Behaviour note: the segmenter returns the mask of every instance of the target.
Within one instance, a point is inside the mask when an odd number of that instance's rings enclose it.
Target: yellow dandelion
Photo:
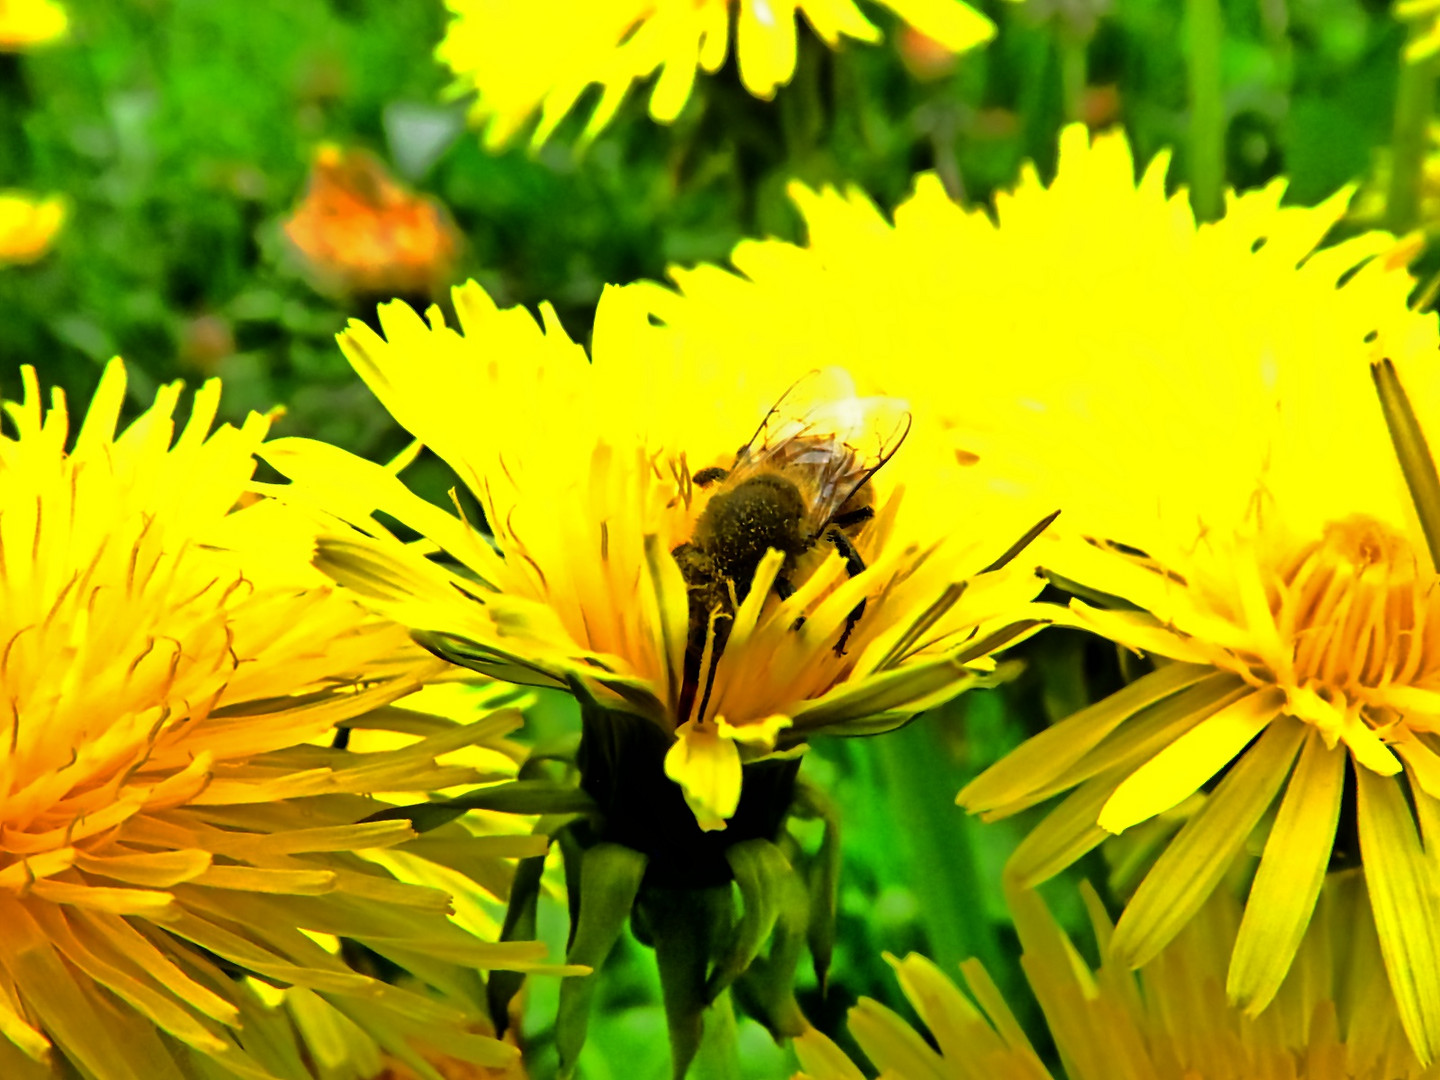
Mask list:
[[[298,1045],[257,993],[268,982],[304,998],[310,1030],[355,1031],[430,1077],[418,1047],[500,1067],[514,1059],[514,1049],[469,1031],[484,995],[473,969],[534,964],[538,945],[482,943],[447,920],[447,894],[398,881],[379,861],[415,853],[442,865],[502,864],[455,843],[470,835],[457,825],[417,839],[405,821],[361,822],[379,806],[370,793],[420,791],[492,778],[495,771],[452,760],[462,748],[499,742],[520,720],[512,709],[467,724],[393,705],[435,669],[398,628],[375,620],[308,566],[314,529],[294,512],[247,490],[268,420],[253,413],[242,426],[212,429],[220,391],[213,381],[194,396],[184,428],[174,437],[179,384],[163,387],[153,406],[117,435],[127,381],[119,360],[110,363],[73,443],[63,395],[43,409],[34,372],[26,368],[23,400],[4,406],[12,434],[0,434],[0,1076],[53,1078],[64,1065],[101,1080],[174,1080],[197,1073],[295,1078],[314,1075],[304,1062],[333,1059],[336,1045]],[[412,973],[431,989],[390,985],[355,970],[336,955],[337,937],[359,943]],[[402,732],[400,744],[362,754],[329,745],[337,724]]]
[[[0,51],[17,51],[58,39],[68,30],[68,18],[64,8],[51,0],[0,0]]]
[[[456,73],[456,92],[477,94],[472,113],[492,149],[505,145],[538,112],[541,118],[531,141],[542,144],[592,83],[603,87],[603,95],[587,126],[585,137],[590,139],[608,124],[633,84],[660,72],[649,100],[650,114],[661,123],[673,122],[689,99],[698,68],[712,74],[724,64],[733,32],[741,81],[752,95],[768,100],[792,77],[796,65],[797,17],[803,16],[817,35],[833,49],[845,38],[876,43],[882,33],[851,0],[628,0],[446,0],[454,16],[436,55]],[[952,53],[972,49],[994,37],[994,24],[961,0],[875,0]]]
[[[1418,64],[1431,60],[1440,49],[1440,3],[1435,0],[1401,0],[1395,6],[1393,13],[1396,18],[1408,24],[1408,35],[1402,57],[1407,63]]]
[[[1435,735],[1440,652],[1429,629],[1436,577],[1371,378],[1371,363],[1392,357],[1423,421],[1436,425],[1435,320],[1406,306],[1412,282],[1394,238],[1375,232],[1317,251],[1346,206],[1345,192],[1316,208],[1282,207],[1283,183],[1231,198],[1223,221],[1197,227],[1183,191],[1167,195],[1163,154],[1139,177],[1122,136],[1089,137],[1078,126],[1063,133],[1058,176],[1047,187],[1028,169],[1015,192],[997,196],[996,216],[954,205],[929,175],[889,222],[860,195],[795,190],[811,231],[807,246],[747,241],[733,255],[742,276],[713,267],[673,273],[682,295],[652,288],[649,310],[710,354],[775,359],[808,348],[879,375],[881,385],[943,415],[959,454],[995,464],[1021,488],[1052,491],[1063,513],[1035,558],[1082,595],[1068,618],[1157,660],[1153,673],[1038,737],[962,792],[964,806],[1000,817],[1076,788],[1017,852],[1010,871],[1029,885],[1045,879],[1109,836],[1172,809],[1220,779],[1141,885],[1116,928],[1116,954],[1135,965],[1154,957],[1193,914],[1261,823],[1271,824],[1231,967],[1229,994],[1255,1012],[1273,997],[1294,956],[1334,847],[1348,761],[1358,783],[1358,837],[1387,966],[1409,1034],[1426,1060],[1440,1052],[1440,955],[1434,935],[1434,859],[1424,854],[1440,808]]]
[[[901,446],[902,403],[860,397],[843,371],[806,373],[804,359],[752,367],[742,358],[707,369],[676,363],[669,333],[649,323],[633,289],[609,289],[598,310],[592,362],[544,308],[544,326],[522,309],[501,310],[474,284],[455,291],[464,336],[397,304],[380,308],[384,339],[356,321],[340,339],[348,357],[395,418],[452,466],[481,505],[483,527],[428,505],[408,492],[392,472],[323,445],[291,439],[267,443],[263,456],[294,481],[288,497],[313,499],[362,531],[322,541],[321,565],[437,651],[501,678],[572,690],[645,722],[702,828],[723,829],[740,802],[742,761],[794,753],[814,731],[883,731],[994,671],[990,652],[1032,628],[1019,622],[1038,582],[1015,563],[984,574],[1036,520],[1032,510],[968,481],[979,503],[959,506],[927,433],[912,430]],[[776,437],[764,453],[812,455],[791,469],[772,455],[766,469],[794,478],[788,497],[863,508],[843,530],[836,512],[810,532],[798,527],[809,507],[794,507],[789,539],[730,550],[718,522],[741,505],[723,478],[756,429]],[[885,450],[870,460],[860,448],[871,432],[843,430],[881,412]],[[783,437],[778,416],[799,397],[819,395],[797,424],[814,426]],[[377,510],[428,538],[429,546],[402,544],[376,523]],[[821,473],[833,465],[844,473],[843,488],[825,488]],[[445,553],[455,570],[426,556],[434,547]]]
[[[1373,931],[1366,920],[1363,885],[1353,873],[1338,877],[1328,886],[1298,964],[1272,1009],[1257,1018],[1230,1007],[1226,999],[1226,959],[1240,916],[1238,904],[1224,890],[1216,894],[1184,932],[1136,974],[1114,950],[1114,929],[1092,891],[1084,892],[1101,961],[1092,969],[1033,893],[1011,898],[1023,951],[1021,962],[1070,1080],[1108,1080],[1130,1076],[1167,1080],[1419,1080],[1440,1075],[1436,1068],[1426,1069],[1408,1046],[1374,956]],[[848,1029],[883,1077],[967,1080],[1053,1080],[1000,993],[977,960],[960,965],[968,996],[925,958],[913,953],[902,960],[888,957],[907,997],[931,1034],[928,1041],[897,1014],[871,999],[863,999],[850,1011]],[[813,1029],[795,1041],[803,1071],[795,1080],[861,1080],[864,1074],[828,1039]]]
[[[66,211],[64,201],[57,197],[37,201],[29,196],[15,192],[0,192],[0,265],[29,263],[38,260],[48,251],[64,220]]]

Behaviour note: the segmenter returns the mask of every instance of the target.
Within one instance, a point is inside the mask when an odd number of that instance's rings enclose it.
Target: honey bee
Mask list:
[[[748,596],[760,561],[770,548],[784,553],[786,559],[772,587],[783,600],[795,592],[792,576],[800,558],[823,542],[840,552],[850,577],[866,568],[852,537],[875,513],[870,479],[896,453],[909,431],[911,419],[902,402],[884,397],[859,399],[849,375],[837,367],[811,372],[792,386],[769,411],[752,438],[737,453],[731,468],[703,468],[690,478],[695,486],[715,489],[696,522],[691,540],[672,551],[689,588],[692,663],[697,670],[713,614],[715,625],[715,656],[722,650],[737,604]],[[863,598],[850,614],[834,649],[840,656],[866,605]]]

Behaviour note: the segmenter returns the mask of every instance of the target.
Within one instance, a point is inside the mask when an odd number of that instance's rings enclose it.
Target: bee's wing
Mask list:
[[[818,533],[850,497],[895,453],[909,431],[910,415],[904,402],[888,397],[858,398],[851,375],[839,367],[813,371],[796,382],[771,409],[748,444],[737,455],[732,481],[764,471],[781,471],[805,487],[812,531]]]

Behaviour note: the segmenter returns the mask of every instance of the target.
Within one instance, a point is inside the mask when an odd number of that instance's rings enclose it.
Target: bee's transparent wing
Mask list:
[[[818,532],[848,500],[896,451],[910,429],[910,415],[904,402],[890,397],[858,397],[852,377],[842,368],[832,367],[811,372],[793,384],[766,416],[751,441],[739,452],[731,477],[733,482],[764,471],[780,471],[805,489],[813,529]]]

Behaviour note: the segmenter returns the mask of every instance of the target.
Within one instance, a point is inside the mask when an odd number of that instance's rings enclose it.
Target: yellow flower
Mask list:
[[[500,863],[453,847],[469,834],[457,825],[416,838],[405,821],[363,822],[378,807],[372,791],[415,792],[491,778],[453,753],[498,739],[520,721],[512,709],[467,724],[392,706],[437,666],[408,645],[404,630],[375,620],[308,566],[314,528],[294,512],[247,490],[268,419],[212,429],[220,392],[213,381],[196,394],[173,446],[179,384],[161,388],[154,405],[117,435],[127,379],[118,359],[109,365],[72,445],[64,396],[43,410],[34,372],[26,368],[24,400],[4,406],[13,435],[0,435],[0,1076],[53,1077],[64,1062],[99,1080],[176,1079],[209,1071],[291,1078],[313,1075],[243,975],[288,986],[307,1001],[311,1027],[356,1031],[412,1064],[419,1045],[495,1066],[513,1060],[514,1050],[465,1030],[479,1009],[473,968],[533,964],[537,945],[481,943],[447,920],[448,895],[398,881],[378,860],[419,855],[441,864]],[[334,956],[335,935],[365,945],[438,989],[438,996],[380,982]],[[336,725],[403,731],[388,749],[359,753],[330,746]]]
[[[722,829],[740,797],[741,762],[798,749],[813,731],[881,731],[969,686],[995,668],[988,653],[1032,628],[1018,623],[1039,582],[1018,563],[983,574],[1037,517],[969,480],[975,501],[958,501],[959,467],[937,453],[930,434],[915,429],[866,485],[876,515],[850,530],[863,570],[818,536],[791,554],[755,551],[749,579],[702,569],[713,547],[695,532],[708,507],[718,507],[725,482],[704,483],[703,471],[725,468],[808,366],[807,353],[753,367],[742,354],[714,367],[677,363],[672,335],[648,322],[636,289],[608,290],[598,308],[592,362],[544,308],[544,327],[522,309],[501,310],[473,283],[454,292],[464,336],[397,303],[380,308],[385,339],[355,321],[340,341],[355,367],[400,423],[451,465],[481,506],[485,529],[431,506],[409,492],[391,471],[320,444],[291,439],[267,443],[263,456],[294,481],[288,497],[311,499],[363,531],[322,541],[321,566],[439,652],[500,678],[567,689],[645,719],[670,748],[665,763],[704,829]],[[835,394],[824,402],[838,416],[901,404],[860,400],[847,375],[831,370],[800,382]],[[796,440],[826,461],[841,461],[840,431]],[[428,539],[403,545],[371,516],[378,510]],[[436,547],[450,564],[428,557]]]
[[[1395,6],[1393,13],[1397,19],[1409,23],[1408,36],[1403,55],[1404,61],[1414,64],[1430,60],[1440,49],[1440,3],[1436,0],[1401,0]]]
[[[67,32],[68,19],[64,8],[50,0],[0,0],[0,51],[16,51],[60,38]]]
[[[962,792],[964,806],[1000,817],[1077,787],[1017,853],[1010,871],[1031,885],[1048,877],[1112,834],[1174,808],[1228,771],[1157,863],[1117,925],[1116,953],[1134,965],[1152,958],[1183,925],[1279,800],[1231,967],[1229,993],[1253,1011],[1263,1008],[1287,972],[1333,850],[1347,760],[1358,779],[1358,837],[1387,964],[1409,1034],[1426,1060],[1440,1052],[1440,945],[1434,940],[1436,863],[1423,844],[1440,812],[1440,647],[1435,637],[1436,578],[1372,383],[1371,362],[1392,357],[1433,437],[1440,413],[1434,374],[1436,321],[1406,307],[1412,282],[1394,238],[1374,232],[1316,251],[1345,208],[1345,193],[1316,208],[1282,207],[1283,183],[1231,198],[1224,220],[1197,228],[1183,191],[1166,196],[1164,155],[1137,179],[1124,138],[1065,131],[1057,178],[1047,187],[1028,169],[1015,192],[997,197],[996,218],[951,204],[930,175],[888,223],[862,196],[795,191],[811,230],[808,246],[747,241],[733,255],[741,276],[712,267],[673,273],[683,296],[653,289],[652,314],[712,351],[772,360],[809,349],[870,372],[951,427],[957,452],[991,464],[1020,488],[1050,492],[1062,513],[1037,558],[1092,603],[1075,602],[1070,620],[1159,660],[1156,671],[1035,739]]]
[[[454,17],[436,55],[457,74],[456,93],[478,94],[471,115],[485,127],[485,143],[495,149],[512,139],[538,110],[541,118],[532,142],[542,144],[592,83],[605,91],[589,122],[584,137],[591,138],[608,124],[633,84],[660,72],[649,100],[650,115],[662,123],[674,121],[690,96],[698,67],[712,74],[724,64],[733,31],[741,80],[752,95],[768,100],[794,73],[797,45],[796,17],[802,16],[829,47],[839,47],[842,37],[875,43],[882,35],[851,0],[518,0],[446,0]],[[961,0],[876,0],[909,24],[956,53],[970,49],[994,37],[994,24]]]
[[[65,203],[58,197],[37,201],[26,195],[14,192],[0,192],[0,267],[7,263],[20,264],[32,262],[40,258],[48,251],[65,217]]]
[[[1098,968],[1086,963],[1034,893],[1012,898],[1026,977],[1043,1011],[1069,1080],[1108,1080],[1129,1076],[1168,1080],[1417,1080],[1434,1077],[1407,1046],[1377,963],[1360,880],[1350,873],[1331,882],[1303,948],[1303,960],[1271,1009],[1257,1019],[1229,1006],[1225,993],[1225,961],[1239,918],[1239,907],[1226,891],[1218,892],[1185,931],[1135,975],[1113,948],[1114,930],[1093,892],[1084,894],[1101,959]],[[968,997],[925,958],[913,953],[900,961],[888,956],[905,993],[933,1037],[933,1046],[901,1017],[873,1000],[863,998],[850,1012],[848,1029],[883,1077],[970,1080],[1048,1080],[1052,1079],[986,971],[974,959],[961,965]],[[794,1042],[804,1071],[795,1080],[861,1080],[864,1074],[828,1039],[812,1029]]]

